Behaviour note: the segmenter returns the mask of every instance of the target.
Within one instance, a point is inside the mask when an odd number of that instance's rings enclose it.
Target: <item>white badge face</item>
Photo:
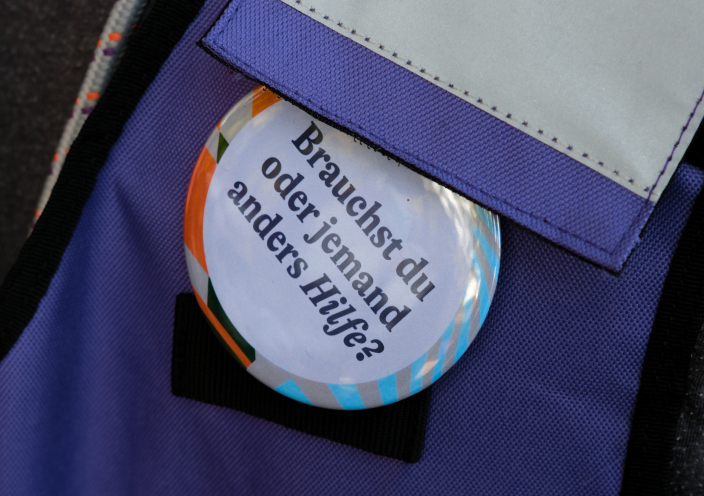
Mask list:
[[[277,390],[277,381],[255,365],[292,377],[305,396],[305,384],[322,383],[332,387],[383,381],[416,363],[414,374],[439,376],[445,369],[445,356],[450,348],[459,357],[471,340],[470,320],[484,319],[498,274],[499,242],[497,219],[476,205],[334,129],[283,100],[258,114],[236,133],[217,163],[207,193],[203,218],[203,245],[209,280],[222,310],[244,340],[257,352],[250,372]],[[308,401],[319,405],[321,395],[309,392]],[[407,394],[397,391],[396,400],[415,392],[411,386]],[[468,328],[462,345],[462,327]]]

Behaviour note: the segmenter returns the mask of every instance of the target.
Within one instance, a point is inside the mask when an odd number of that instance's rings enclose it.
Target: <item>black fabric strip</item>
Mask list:
[[[376,454],[409,462],[419,462],[423,447],[430,396],[430,388],[392,405],[362,411],[342,411],[322,409],[300,403],[283,396],[265,386],[245,371],[230,355],[212,331],[193,294],[179,294],[176,300],[172,369],[172,391],[177,396],[234,409],[306,433],[341,443]]]
[[[699,194],[681,238],[666,279],[644,360],[640,388],[638,393],[627,451],[622,486],[622,495],[658,495],[667,494],[671,476],[670,468],[676,436],[677,425],[685,398],[690,361],[695,348],[696,339],[704,321],[704,194]]]
[[[704,169],[704,122],[702,122],[697,130],[684,155],[682,161],[696,166],[700,168]]]
[[[98,174],[131,114],[173,49],[203,5],[204,0],[156,0],[149,13],[141,22],[132,37],[122,60],[103,95],[86,122],[71,148],[47,206],[0,289],[0,361],[6,356],[32,318],[54,275],[96,181]]]

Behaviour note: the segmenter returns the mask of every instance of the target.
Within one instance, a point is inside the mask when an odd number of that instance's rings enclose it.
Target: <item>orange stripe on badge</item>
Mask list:
[[[208,273],[204,251],[203,236],[203,223],[206,199],[211,180],[216,167],[216,161],[204,146],[197,161],[190,183],[187,195],[184,219],[184,238],[186,245],[203,269]]]
[[[212,312],[194,289],[194,293],[201,308],[210,322],[220,335],[221,337],[232,350],[245,367],[248,368],[252,363],[237,345],[224,328],[215,317]]]
[[[253,90],[252,113],[252,119],[267,108],[281,100],[281,97],[272,91],[263,86],[259,86]]]

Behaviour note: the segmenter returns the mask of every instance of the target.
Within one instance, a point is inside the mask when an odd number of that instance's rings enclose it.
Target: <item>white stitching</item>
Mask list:
[[[552,142],[569,152],[580,154],[582,159],[585,159],[611,172],[620,177],[620,172],[605,165],[603,161],[594,160],[588,153],[581,153],[574,150],[572,146],[562,142],[556,137],[548,134],[542,129],[537,129],[524,120],[517,119],[510,113],[501,112],[496,106],[491,106],[483,101],[483,99],[472,95],[467,91],[457,88],[451,83],[429,73],[425,69],[413,64],[410,60],[402,57],[396,52],[387,49],[384,44],[373,42],[369,36],[362,35],[357,30],[344,25],[343,22],[334,20],[327,15],[323,15],[314,8],[306,5],[299,0],[295,0],[296,7],[300,6],[300,11],[309,16],[313,14],[321,18],[323,23],[327,23],[346,30],[353,36],[360,39],[360,43],[364,44],[387,53],[392,57],[404,63],[404,66],[411,67],[423,77],[432,79],[432,81],[446,84],[449,91],[473,99],[475,106],[482,107],[485,111],[509,120],[513,121],[522,126],[530,129],[540,135],[550,138]],[[655,185],[646,188],[631,178],[625,177],[628,182],[640,188],[645,192],[650,192],[649,198]]]

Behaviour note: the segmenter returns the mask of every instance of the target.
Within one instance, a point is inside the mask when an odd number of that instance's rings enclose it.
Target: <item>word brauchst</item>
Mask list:
[[[401,308],[390,304],[388,295],[378,286],[374,285],[374,276],[362,270],[362,263],[348,247],[343,244],[340,235],[328,232],[338,221],[332,217],[313,233],[303,235],[303,242],[310,246],[317,243],[333,264],[351,284],[352,288],[389,332],[412,312],[406,304]],[[403,250],[403,240],[394,238],[391,230],[385,226],[379,226],[381,219],[378,213],[382,206],[378,201],[367,210],[367,200],[360,196],[351,196],[356,189],[350,182],[344,193],[340,191],[349,181],[345,175],[333,186],[341,168],[333,163],[324,149],[319,148],[307,161],[312,168],[320,158],[326,166],[318,175],[341,204],[347,202],[345,210],[350,217],[360,217],[354,221],[375,247],[381,249],[381,257],[390,261],[394,252]],[[344,345],[351,348],[368,341],[364,332],[370,328],[368,322],[359,316],[352,318],[357,310],[351,303],[345,308],[347,299],[325,273],[312,281],[298,286],[322,315],[328,317],[322,331],[329,336],[341,336]],[[262,212],[262,204],[252,195],[247,195],[248,189],[245,183],[237,180],[226,194],[280,263],[289,262],[286,271],[291,278],[298,279],[309,266],[282,230],[273,231],[284,218],[278,212],[272,216]],[[301,223],[310,218],[320,217],[321,213],[309,200],[308,195],[301,189],[295,190],[306,178],[298,172],[295,177],[282,173],[282,163],[272,156],[263,162],[261,169],[264,178],[273,181],[273,188]],[[418,261],[407,257],[396,266],[396,273],[409,288],[411,293],[422,303],[435,286],[423,272],[414,282],[413,280],[429,263],[423,257]],[[315,145],[322,143],[323,134],[312,121],[311,126],[292,143],[303,156],[311,155]],[[355,356],[359,361],[385,350],[381,340],[373,339],[374,348],[365,347]]]

